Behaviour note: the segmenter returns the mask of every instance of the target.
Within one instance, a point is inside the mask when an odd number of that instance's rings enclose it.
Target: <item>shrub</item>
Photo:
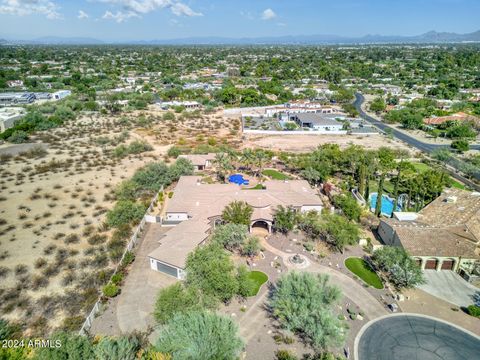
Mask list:
[[[120,292],[120,288],[116,285],[112,283],[109,283],[103,287],[103,294],[107,297],[111,298],[117,296]]]
[[[260,243],[258,238],[254,236],[249,236],[248,240],[246,242],[243,246],[241,251],[242,255],[251,257],[256,256],[259,252],[261,248]]]
[[[132,263],[135,259],[135,254],[133,252],[129,251],[127,251],[122,261],[122,266],[125,267]]]
[[[467,307],[467,313],[472,316],[475,317],[480,318],[480,306],[475,305],[471,305]]]
[[[118,285],[123,281],[123,274],[119,273],[118,273],[114,275],[113,274],[111,281],[113,284]]]
[[[238,359],[244,346],[242,339],[238,336],[238,327],[231,318],[208,312],[192,312],[184,314],[177,314],[172,319],[167,322],[158,339],[155,346],[158,351],[171,354],[174,359],[216,359],[231,360]]]
[[[277,350],[275,353],[276,359],[279,360],[297,360],[298,358],[288,350]]]
[[[146,208],[144,205],[135,203],[131,201],[127,200],[122,200],[117,202],[113,209],[107,212],[107,222],[108,226],[113,227],[120,227],[120,226],[133,223],[133,222],[141,220],[144,215]]]

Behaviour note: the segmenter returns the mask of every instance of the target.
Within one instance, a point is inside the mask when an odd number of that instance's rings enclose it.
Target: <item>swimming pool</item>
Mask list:
[[[249,185],[249,181],[250,180],[244,179],[243,175],[239,174],[230,175],[228,179],[230,183],[234,183],[240,185]]]
[[[393,199],[386,195],[382,195],[381,208],[381,214],[390,218],[393,212],[394,199]],[[377,198],[378,194],[376,193],[372,193],[370,197],[370,208],[372,212],[374,212],[376,207]],[[400,211],[401,209],[400,204],[399,206],[398,203],[395,211]]]

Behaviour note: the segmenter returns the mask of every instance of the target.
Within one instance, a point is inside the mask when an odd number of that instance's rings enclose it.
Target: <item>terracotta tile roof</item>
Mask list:
[[[480,259],[480,193],[466,191],[458,189],[448,189],[435,200],[419,212],[417,221],[399,221],[395,219],[389,219],[381,220],[394,228],[403,246],[411,255],[426,256],[457,256]]]

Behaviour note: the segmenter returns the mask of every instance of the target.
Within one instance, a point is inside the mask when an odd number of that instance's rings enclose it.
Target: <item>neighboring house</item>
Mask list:
[[[54,100],[60,100],[67,97],[71,95],[71,91],[69,90],[59,90],[61,91],[54,92],[52,95]]]
[[[332,131],[342,131],[343,124],[335,119],[335,117],[339,117],[339,115],[328,114],[308,113],[298,113],[290,116],[290,120],[295,121],[299,127],[304,128],[309,128],[315,131],[321,131],[325,132]]]
[[[24,85],[23,81],[21,80],[11,80],[7,81],[7,83],[8,87],[12,88],[13,87],[23,87]]]
[[[383,242],[388,245],[401,246],[414,258],[423,269],[450,270],[458,272],[466,279],[477,276],[475,268],[480,269],[480,193],[454,189],[449,189],[418,213],[394,213],[394,219],[382,219],[378,228],[378,232]]]
[[[26,104],[29,104],[34,102],[36,98],[35,99],[35,94],[31,92],[15,92],[17,93],[11,92],[13,93],[0,93],[0,105],[7,106]]]
[[[188,254],[206,241],[212,228],[221,223],[221,215],[224,208],[233,201],[244,201],[253,207],[250,229],[259,228],[272,232],[274,210],[280,205],[291,206],[299,212],[322,211],[322,203],[315,190],[304,180],[280,181],[266,181],[264,190],[245,190],[234,184],[203,184],[199,176],[182,176],[179,181],[174,191],[173,197],[168,200],[165,214],[162,220],[162,226],[174,226],[159,239],[159,247],[148,255],[150,259],[151,269],[168,274],[180,279],[185,278],[185,264]]]
[[[461,112],[460,113],[456,113],[448,116],[432,117],[424,119],[424,124],[429,125],[434,125],[432,126],[440,125],[448,121],[455,121],[462,122],[471,120],[475,120],[475,117]]]
[[[18,107],[7,107],[3,108],[0,108],[0,132],[4,132],[5,130],[14,126],[15,122],[19,120],[24,117],[26,112],[25,109]]]
[[[206,169],[211,168],[217,154],[213,153],[209,153],[207,154],[194,154],[180,155],[179,158],[184,158],[190,161],[193,165],[196,171],[201,171]]]

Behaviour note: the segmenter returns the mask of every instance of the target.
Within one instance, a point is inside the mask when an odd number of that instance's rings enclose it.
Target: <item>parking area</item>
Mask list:
[[[470,284],[453,271],[445,271],[425,270],[424,275],[426,280],[425,284],[419,286],[420,289],[434,296],[458,306],[467,306],[473,304],[473,296],[475,293],[480,291],[480,289]]]

